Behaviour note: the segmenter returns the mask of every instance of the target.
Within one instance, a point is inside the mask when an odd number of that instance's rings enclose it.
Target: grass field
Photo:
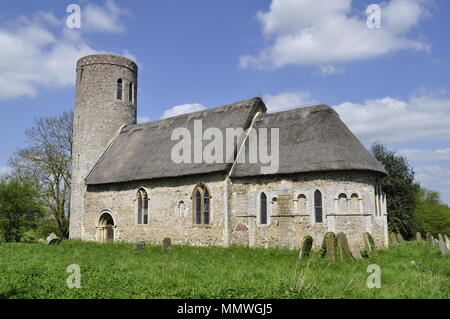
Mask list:
[[[102,244],[65,241],[54,246],[20,243],[0,245],[0,298],[450,298],[450,254],[442,258],[437,247],[424,243],[419,244],[411,242],[379,251],[367,259],[329,264],[315,253],[309,260],[298,260],[298,252],[275,249],[252,249],[241,247],[230,248],[173,246],[170,250],[163,252],[161,246],[149,246],[143,251],[135,251],[132,244]],[[367,267],[370,263],[381,266],[381,288],[369,289],[366,284],[368,274]],[[68,289],[66,280],[70,274],[66,270],[69,264],[78,264],[81,270],[81,289]]]

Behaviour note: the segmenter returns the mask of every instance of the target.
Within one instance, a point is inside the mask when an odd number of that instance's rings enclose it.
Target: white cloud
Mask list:
[[[445,149],[438,149],[434,150],[426,149],[403,149],[398,151],[398,154],[402,155],[407,157],[410,162],[433,162],[446,163],[450,163],[450,147]]]
[[[113,0],[107,0],[103,6],[93,4],[89,4],[84,8],[82,8],[82,28],[92,31],[100,32],[119,33],[125,31],[125,27],[122,22],[121,18],[126,15],[129,15],[129,11],[119,8]]]
[[[334,107],[342,119],[364,144],[369,145],[375,141],[380,141],[389,145],[395,144],[400,146],[405,145],[416,145],[421,142],[425,144],[431,144],[437,141],[450,141],[450,100],[422,90],[417,94],[408,100],[403,100],[387,97],[378,99],[368,100],[361,104],[346,102]],[[437,149],[401,148],[397,154],[405,156],[412,165],[416,173],[416,179],[426,188],[440,192],[443,200],[450,204],[450,170],[446,168],[450,162],[450,148]],[[421,164],[425,163],[429,166],[421,166]]]
[[[320,66],[319,66],[315,74],[318,75],[316,74],[326,77],[324,76],[328,76],[340,73],[344,73],[343,69],[342,68],[331,65],[322,65]]]
[[[388,97],[378,99],[368,100],[361,104],[348,102],[337,105],[335,108],[343,120],[362,141],[366,143],[371,143],[375,141],[381,141],[385,143],[392,142],[413,142],[429,140],[433,140],[450,141],[450,99],[441,98],[431,95],[423,95],[414,97],[406,101]]]
[[[38,93],[39,88],[45,87],[60,88],[74,85],[76,61],[82,56],[102,52],[91,47],[86,41],[83,26],[80,30],[67,28],[65,24],[65,16],[59,19],[50,13],[38,12],[30,16],[21,16],[12,21],[6,22],[0,25],[0,79],[0,99],[7,99],[21,97],[35,97]],[[105,7],[111,6],[115,2],[107,1]]]
[[[172,108],[164,112],[162,118],[174,117],[175,116],[188,113],[199,111],[206,109],[203,105],[196,103],[194,104],[186,104],[175,106]]]
[[[321,68],[320,72],[333,74],[333,64],[378,57],[402,50],[427,51],[431,47],[426,43],[409,37],[410,32],[427,13],[425,5],[432,0],[392,0],[382,5],[382,12],[383,24],[381,29],[369,29],[366,24],[366,16],[355,14],[351,0],[320,1],[312,0],[272,0],[269,12],[259,12],[257,16],[263,27],[263,33],[269,40],[269,45],[256,56],[249,55],[241,56],[240,61],[240,68],[279,68],[285,65],[315,65]]]
[[[318,103],[311,98],[311,94],[308,92],[303,92],[293,91],[291,92],[284,92],[279,94],[273,95],[264,95],[263,98],[265,104],[269,112],[277,112],[290,109],[297,107],[305,106],[310,105]]]
[[[421,184],[423,186],[431,190],[439,191],[444,202],[450,205],[450,170],[444,168],[439,166],[424,166],[420,167],[415,167],[416,178]]]
[[[148,117],[138,117],[137,120],[138,125],[140,123],[144,123],[149,122],[152,120]]]

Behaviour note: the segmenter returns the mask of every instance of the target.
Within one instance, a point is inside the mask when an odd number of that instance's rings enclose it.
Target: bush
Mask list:
[[[45,212],[40,194],[36,185],[28,181],[21,180],[17,178],[0,178],[0,231],[5,241],[12,242],[16,242],[20,241],[25,233],[32,229],[35,229],[44,216]]]
[[[436,237],[438,233],[445,234],[450,236],[450,208],[441,202],[439,194],[436,192],[429,191],[425,189],[421,189],[418,193],[416,199],[416,203],[415,216],[418,222],[420,232],[425,233],[429,232]]]
[[[41,236],[39,236],[39,232],[38,230],[30,229],[22,234],[21,241],[30,243],[33,242],[37,242],[40,237],[41,239]]]

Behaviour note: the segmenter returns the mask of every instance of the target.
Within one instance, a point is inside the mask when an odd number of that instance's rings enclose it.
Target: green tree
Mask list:
[[[64,113],[60,116],[37,119],[34,126],[26,132],[28,139],[28,147],[17,150],[9,162],[9,166],[14,169],[13,175],[17,177],[31,179],[37,183],[40,187],[41,195],[45,205],[58,225],[58,229],[57,234],[63,238],[68,238],[69,233],[70,191],[71,174],[73,113]]]
[[[10,242],[16,242],[21,240],[25,233],[36,228],[40,221],[45,216],[45,212],[38,187],[32,182],[17,178],[3,177],[0,180],[0,233],[4,240]]]
[[[417,220],[420,232],[425,233],[429,232],[436,236],[438,233],[450,235],[450,208],[441,202],[439,193],[421,188],[416,197],[415,216]]]
[[[403,234],[401,235],[408,239],[412,238],[418,228],[417,221],[414,215],[414,211],[416,200],[416,194],[418,193],[420,186],[414,182],[414,171],[409,165],[407,159],[401,156],[397,156],[394,151],[388,150],[386,146],[377,142],[372,145],[371,152],[375,158],[383,164],[389,175],[383,179],[382,184],[383,189],[386,194],[387,198],[388,222],[390,231]]]

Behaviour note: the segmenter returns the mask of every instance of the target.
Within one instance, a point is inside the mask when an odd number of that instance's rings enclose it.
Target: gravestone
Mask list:
[[[47,243],[46,239],[41,238],[37,240],[39,241],[37,242],[42,243],[47,244]]]
[[[309,236],[305,236],[303,240],[301,250],[299,256],[300,259],[305,259],[309,257],[310,256],[313,244],[313,239],[312,237],[308,235]]]
[[[375,243],[373,238],[371,234],[367,232],[363,233],[363,240],[365,249],[368,253],[373,251],[374,249],[375,251]]]
[[[417,232],[416,235],[416,240],[417,242],[421,242],[422,240],[422,236],[420,232]]]
[[[324,236],[323,242],[322,244],[321,251],[322,257],[326,257],[328,261],[335,261],[336,259],[336,237],[334,233],[332,232],[327,232]]]
[[[445,244],[444,236],[443,238],[442,234],[439,233],[438,236],[438,240],[441,241],[441,240],[444,241]]]
[[[337,259],[343,261],[351,259],[353,259],[353,256],[349,248],[349,246],[347,238],[345,234],[345,233],[340,232],[336,237],[336,253]]]
[[[446,244],[444,240],[442,239],[443,240],[439,240],[439,248],[442,256],[443,254],[443,256],[447,255],[449,250],[448,249]]]
[[[397,242],[397,237],[395,233],[391,232],[389,235],[389,240],[391,245],[395,245],[399,242]]]
[[[438,244],[438,240],[433,237],[435,236],[431,236],[431,243],[434,244]]]
[[[144,241],[140,241],[136,243],[134,247],[135,250],[139,250],[140,251],[145,250],[146,246],[145,242]]]
[[[402,235],[400,234],[402,233],[398,233],[397,236],[397,240],[399,244],[404,243],[404,240]]]
[[[427,232],[426,234],[427,242],[430,244],[434,244],[432,235],[430,234],[432,233]]]
[[[53,245],[58,244],[62,241],[61,240],[56,234],[52,233],[47,237],[47,239],[46,240],[48,245]]]
[[[167,237],[165,238],[164,238],[162,242],[163,248],[163,250],[169,249],[171,246],[171,239]]]
[[[358,246],[354,246],[351,248],[351,252],[354,258],[357,259],[363,259],[362,255],[361,254]]]

